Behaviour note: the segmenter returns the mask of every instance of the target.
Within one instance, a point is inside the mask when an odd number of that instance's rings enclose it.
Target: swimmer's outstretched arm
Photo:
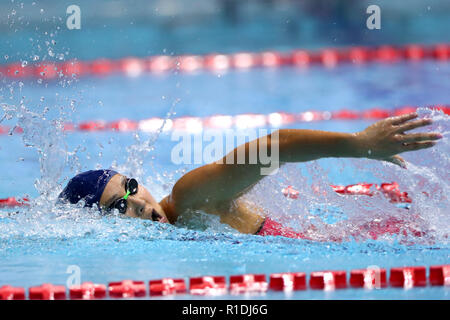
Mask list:
[[[274,165],[272,157],[272,167],[276,168],[280,165],[287,162],[301,162],[314,160],[327,157],[362,157],[387,161],[403,167],[405,166],[405,161],[397,154],[432,147],[442,136],[437,133],[418,133],[406,134],[407,131],[429,125],[432,120],[424,119],[410,121],[418,117],[416,113],[384,119],[357,133],[345,133],[295,129],[278,129],[279,161]],[[211,211],[227,206],[240,195],[264,177],[261,173],[261,168],[268,167],[258,160],[258,164],[237,164],[237,156],[240,152],[244,152],[248,163],[250,151],[262,147],[270,151],[277,135],[273,133],[265,138],[260,138],[237,147],[221,160],[192,170],[179,179],[175,185],[170,196],[163,200],[166,207],[170,207],[173,214],[178,214],[187,209],[199,209]],[[228,164],[230,157],[235,159],[234,164]]]

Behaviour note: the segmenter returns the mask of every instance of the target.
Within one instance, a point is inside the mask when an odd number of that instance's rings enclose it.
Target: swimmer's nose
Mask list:
[[[159,215],[155,209],[152,209],[152,212],[151,217],[153,221],[161,222],[165,222],[163,220],[163,216]]]

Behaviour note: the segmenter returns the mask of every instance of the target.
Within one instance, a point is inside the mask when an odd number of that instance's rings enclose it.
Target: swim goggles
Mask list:
[[[125,186],[126,195],[119,199],[115,201],[108,207],[108,211],[110,211],[114,209],[117,209],[120,213],[125,214],[127,209],[127,198],[131,195],[133,195],[137,193],[138,189],[138,184],[137,180],[133,178],[129,179],[127,178]]]

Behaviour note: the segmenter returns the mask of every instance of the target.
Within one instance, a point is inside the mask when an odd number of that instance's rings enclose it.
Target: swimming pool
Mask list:
[[[13,111],[13,117],[2,124],[18,123],[25,129],[24,134],[0,135],[2,174],[0,197],[25,195],[36,199],[39,190],[47,193],[29,208],[0,209],[0,283],[28,287],[46,282],[65,284],[69,276],[67,269],[72,265],[79,267],[82,282],[106,283],[125,279],[148,280],[167,277],[184,278],[207,275],[230,275],[250,273],[307,272],[326,270],[351,270],[375,265],[387,269],[391,267],[448,264],[450,252],[448,242],[449,219],[448,214],[448,116],[437,114],[435,127],[446,135],[433,152],[425,151],[404,155],[411,163],[407,171],[373,161],[348,159],[315,161],[307,164],[291,164],[282,168],[277,176],[266,177],[247,197],[261,204],[275,217],[294,227],[316,224],[318,237],[326,241],[319,242],[279,237],[263,237],[239,234],[221,223],[214,217],[199,213],[193,220],[181,221],[177,227],[156,224],[152,222],[116,217],[100,217],[96,213],[78,209],[63,210],[54,206],[51,201],[74,172],[113,165],[143,182],[158,199],[162,198],[181,174],[195,166],[176,166],[171,162],[170,153],[175,144],[169,131],[159,135],[143,132],[62,132],[54,128],[54,119],[70,120],[76,123],[90,119],[116,120],[122,118],[137,120],[153,117],[165,117],[170,110],[172,117],[187,116],[234,115],[242,113],[300,112],[310,110],[333,111],[342,109],[365,110],[375,107],[391,109],[406,105],[423,106],[449,103],[450,67],[447,62],[425,61],[418,63],[373,64],[365,66],[339,65],[330,70],[321,67],[236,70],[218,73],[200,72],[193,74],[171,73],[158,75],[89,77],[61,85],[57,81],[16,80],[3,87],[3,99]],[[331,291],[296,291],[289,295],[273,292],[250,297],[259,299],[448,299],[448,287],[425,287],[408,290],[389,288],[381,290],[352,289]],[[406,218],[416,213],[420,214],[419,228],[428,229],[430,237],[408,238],[383,237],[377,240],[361,239],[337,243],[327,240],[333,234],[344,234],[357,225],[392,214]],[[414,200],[410,210],[402,209],[381,197],[366,198],[337,196],[327,185],[357,183],[362,181],[376,183],[396,181]],[[360,131],[372,122],[367,120],[329,121],[295,123],[288,127],[341,131]],[[279,190],[289,184],[300,190],[300,200],[287,199]],[[245,295],[219,295],[213,299],[249,298]],[[203,298],[187,295],[177,295],[168,299]],[[315,193],[313,187],[319,187],[322,193]],[[423,190],[434,196],[425,198]]]

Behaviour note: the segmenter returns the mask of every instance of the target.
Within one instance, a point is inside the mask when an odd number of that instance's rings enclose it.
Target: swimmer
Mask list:
[[[175,184],[170,194],[157,202],[146,188],[131,177],[127,177],[112,170],[93,170],[81,173],[71,179],[59,196],[60,200],[75,203],[83,199],[84,205],[89,207],[96,206],[104,213],[115,209],[126,216],[152,220],[157,222],[174,224],[180,216],[189,211],[198,210],[220,216],[220,221],[245,234],[268,235],[280,235],[293,238],[309,238],[303,234],[296,232],[265,216],[262,210],[240,200],[241,196],[265,176],[261,174],[260,169],[268,166],[259,163],[255,164],[225,164],[225,158],[231,156],[236,157],[239,151],[244,151],[248,160],[250,151],[255,146],[259,148],[264,142],[259,138],[237,147],[221,160],[197,168],[183,175]],[[277,131],[279,135],[279,165],[290,162],[304,162],[329,157],[341,157],[366,158],[390,162],[405,168],[406,164],[400,153],[433,147],[442,136],[438,133],[404,133],[410,130],[426,126],[433,122],[429,119],[417,119],[416,112],[404,115],[385,119],[377,122],[360,132],[354,133],[344,133],[297,129],[281,129]],[[270,149],[271,135],[267,136],[266,143]]]

